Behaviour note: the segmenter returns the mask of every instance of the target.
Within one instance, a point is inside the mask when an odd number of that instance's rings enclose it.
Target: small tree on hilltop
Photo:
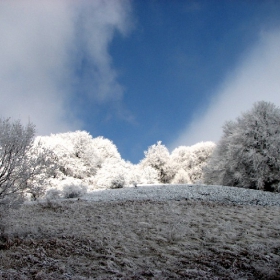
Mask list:
[[[253,109],[244,114],[235,121],[225,122],[223,135],[208,164],[204,171],[204,179],[206,184],[215,184],[233,186],[272,191],[279,190],[280,182],[280,109],[271,103],[262,101],[254,104]]]
[[[161,144],[160,140],[157,144],[150,146],[147,151],[144,152],[145,156],[145,158],[141,161],[140,165],[144,167],[149,166],[153,168],[157,171],[158,175],[158,178],[161,183],[170,183],[170,182],[173,178],[175,174],[175,170],[170,160],[170,155],[168,150],[165,146]]]

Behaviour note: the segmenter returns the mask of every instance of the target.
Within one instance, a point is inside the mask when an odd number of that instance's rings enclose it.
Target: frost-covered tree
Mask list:
[[[153,168],[157,171],[158,175],[158,181],[162,183],[170,183],[170,182],[173,178],[175,174],[175,170],[173,165],[171,163],[170,159],[170,155],[168,150],[160,141],[155,144],[149,147],[147,151],[144,152],[145,156],[145,157],[140,163],[143,167],[144,168],[148,166],[152,167]]]
[[[18,121],[13,122],[9,119],[0,120],[0,198],[3,198],[7,195],[21,192],[27,188],[27,182],[30,177],[28,163],[26,155],[32,143],[34,137],[35,131],[35,126],[30,123],[25,127]]]
[[[53,134],[50,136],[39,137],[40,141],[44,146],[53,151],[53,156],[52,160],[58,165],[57,174],[56,172],[55,178],[61,179],[67,177],[72,177],[78,179],[82,179],[94,176],[97,170],[100,166],[100,159],[98,155],[94,146],[93,139],[91,135],[84,131],[78,131],[74,132],[55,134]]]
[[[36,185],[33,184],[36,177],[44,170],[48,167],[48,162],[46,159],[46,150],[36,150],[36,157],[31,151],[35,149],[33,146],[35,131],[35,127],[31,122],[24,126],[18,121],[13,122],[9,119],[0,119],[0,199],[12,194],[21,195],[25,192],[28,191],[35,195],[39,193],[42,186]],[[41,176],[40,180],[42,183],[43,179]]]
[[[144,166],[140,163],[141,164],[133,165],[132,165],[130,169],[129,184],[152,184],[156,184],[160,183],[159,180],[159,178],[157,170],[150,166]]]
[[[48,180],[49,178],[54,176],[56,172],[57,166],[56,162],[53,161],[53,152],[42,145],[38,138],[35,138],[32,144],[27,153],[27,157],[30,168],[30,172],[32,175],[27,182],[27,188],[25,192],[29,195],[32,200],[36,200],[39,197],[44,195],[47,188]]]
[[[121,188],[130,183],[129,181],[130,177],[131,164],[120,159],[112,158],[107,160],[99,170],[94,178],[94,186],[97,188],[110,188],[114,189],[117,188]]]
[[[100,159],[102,165],[106,160],[117,159],[121,160],[121,157],[116,146],[115,145],[112,141],[103,137],[100,136],[93,139],[92,144],[94,147],[96,153]]]
[[[243,187],[270,191],[279,190],[280,176],[280,109],[271,103],[262,101],[254,104],[253,109],[245,113],[235,121],[226,122],[223,128],[223,135],[214,152],[204,172],[204,179],[206,184],[214,184]]]
[[[40,142],[47,148],[52,150],[53,154],[51,159],[58,167],[54,176],[50,177],[48,181],[49,183],[49,188],[55,188],[61,190],[69,185],[78,187],[82,185],[88,185],[90,190],[97,186],[96,183],[96,175],[100,180],[100,173],[104,174],[104,170],[100,171],[108,162],[117,161],[121,161],[121,157],[112,141],[102,137],[93,138],[87,131],[77,131],[67,133],[53,134],[49,136],[39,137]],[[106,170],[110,173],[109,169]]]
[[[90,176],[97,172],[95,170],[101,166],[101,158],[99,154],[97,152],[97,148],[96,146],[93,138],[88,132],[84,131],[77,131],[73,133],[68,133],[68,136],[72,143],[73,147],[74,154],[76,158],[80,159],[83,163],[85,170],[84,176]]]
[[[189,173],[182,168],[180,168],[177,172],[172,181],[172,184],[189,184],[193,183],[190,178]]]
[[[191,146],[181,146],[175,149],[171,154],[171,159],[173,166],[175,166],[177,171],[172,183],[197,183],[202,180],[203,168],[206,164],[216,145],[212,142],[201,142]]]

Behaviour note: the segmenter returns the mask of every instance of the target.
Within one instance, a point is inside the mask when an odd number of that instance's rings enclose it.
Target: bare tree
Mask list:
[[[36,149],[33,146],[35,131],[35,126],[31,122],[24,126],[18,121],[12,121],[9,119],[0,119],[0,200],[12,194],[16,195],[23,194],[23,192],[29,190],[33,195],[38,187],[33,185],[34,183],[35,176],[42,173],[42,170],[47,166],[46,151],[41,149],[39,153],[38,147],[41,146],[37,144]]]

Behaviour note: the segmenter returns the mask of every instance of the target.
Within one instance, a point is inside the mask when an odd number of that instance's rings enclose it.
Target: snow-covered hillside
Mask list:
[[[136,187],[128,187],[120,189],[107,189],[90,192],[83,196],[81,199],[96,201],[134,200],[155,200],[159,201],[170,200],[183,200],[187,199],[215,201],[219,202],[240,204],[261,205],[275,205],[280,206],[280,193],[274,193],[248,189],[243,188],[220,186],[194,185],[140,185]]]

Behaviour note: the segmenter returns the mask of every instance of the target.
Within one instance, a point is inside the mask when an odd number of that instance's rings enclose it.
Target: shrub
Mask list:
[[[53,200],[61,198],[62,192],[59,190],[55,188],[51,188],[53,189],[50,189],[46,192],[45,197],[47,199]]]
[[[110,188],[112,189],[123,188],[125,185],[125,179],[123,175],[122,174],[118,174],[117,176],[111,179],[111,183]]]
[[[87,187],[82,185],[67,185],[63,187],[63,197],[67,199],[70,198],[77,198],[82,196],[86,194],[87,192]]]
[[[102,168],[99,169],[94,179],[96,179],[95,180],[94,184],[95,188],[107,188],[105,189],[114,188],[121,188],[125,186],[127,184],[129,184],[130,177],[129,174],[131,170],[131,164],[122,160],[116,159],[112,158],[114,159],[108,160],[103,164]]]

